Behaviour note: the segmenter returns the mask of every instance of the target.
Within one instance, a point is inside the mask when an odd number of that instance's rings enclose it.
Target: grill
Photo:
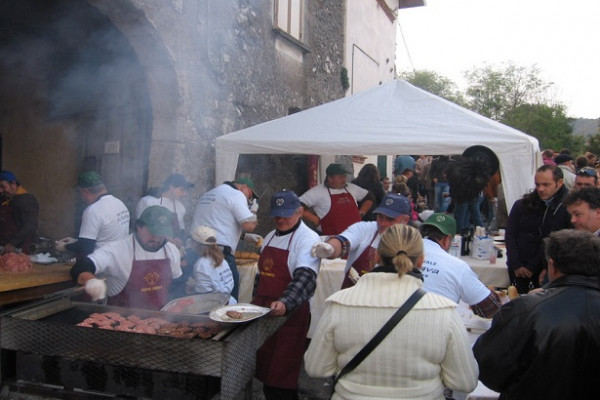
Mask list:
[[[135,315],[144,318],[156,317],[176,323],[181,322],[198,323],[210,321],[207,315],[192,315],[124,308],[77,302],[66,296],[41,301],[0,314],[0,347],[3,352],[14,351],[79,362],[91,362],[104,365],[220,378],[220,399],[234,399],[253,377],[256,350],[286,319],[265,317],[242,324],[221,324],[219,333],[210,339],[187,339],[75,326],[92,313],[116,312],[125,317]],[[6,365],[2,365],[2,375],[6,376]]]

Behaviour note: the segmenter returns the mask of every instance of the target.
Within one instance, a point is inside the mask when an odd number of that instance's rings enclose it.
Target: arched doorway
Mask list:
[[[147,81],[147,72],[127,38],[108,17],[86,1],[70,0],[5,0],[0,3],[0,120],[0,136],[2,140],[2,168],[13,170],[25,187],[37,197],[40,203],[40,235],[55,238],[76,234],[78,226],[76,218],[79,213],[76,195],[71,189],[79,172],[88,169],[100,171],[110,191],[123,200],[132,212],[138,198],[142,195],[147,181],[149,149],[153,127],[153,111]]]

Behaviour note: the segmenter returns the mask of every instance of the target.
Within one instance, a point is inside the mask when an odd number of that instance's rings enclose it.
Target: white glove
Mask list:
[[[254,198],[250,206],[250,211],[255,214],[256,214],[259,208],[259,205],[257,199]]]
[[[325,242],[317,242],[312,246],[311,250],[311,254],[313,257],[322,258],[328,258],[332,256],[334,252],[334,247],[331,245]]]
[[[105,281],[102,279],[92,278],[86,282],[85,286],[85,290],[88,295],[90,295],[93,301],[103,300],[106,296],[106,291],[107,289]]]
[[[262,245],[263,237],[257,234],[249,233],[245,233],[244,238],[243,240],[250,243],[256,244],[261,243]]]
[[[69,244],[77,242],[77,239],[75,239],[71,237],[68,237],[55,241],[55,249],[60,252],[64,252],[68,251],[65,246]]]

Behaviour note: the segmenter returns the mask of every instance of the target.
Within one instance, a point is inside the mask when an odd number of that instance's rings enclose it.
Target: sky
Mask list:
[[[397,59],[396,63],[398,72],[426,69],[431,70],[454,81],[462,91],[465,87],[464,72],[489,65],[501,68],[509,63],[528,68],[535,65],[540,69],[540,76],[546,83],[552,83],[550,95],[565,106],[567,116],[578,118],[600,118],[600,0],[425,0],[426,6],[399,10],[398,17]]]

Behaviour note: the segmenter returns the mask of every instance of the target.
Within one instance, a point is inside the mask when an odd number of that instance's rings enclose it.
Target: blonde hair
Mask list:
[[[423,244],[421,236],[418,230],[408,225],[402,224],[394,224],[386,229],[381,235],[380,242],[378,248],[378,253],[384,266],[394,266],[400,276],[414,269],[418,260],[423,254]]]
[[[222,251],[218,245],[214,244],[209,245],[196,242],[194,242],[193,249],[202,257],[207,257],[211,258],[213,262],[213,266],[216,268],[220,266],[224,259],[224,255]]]

